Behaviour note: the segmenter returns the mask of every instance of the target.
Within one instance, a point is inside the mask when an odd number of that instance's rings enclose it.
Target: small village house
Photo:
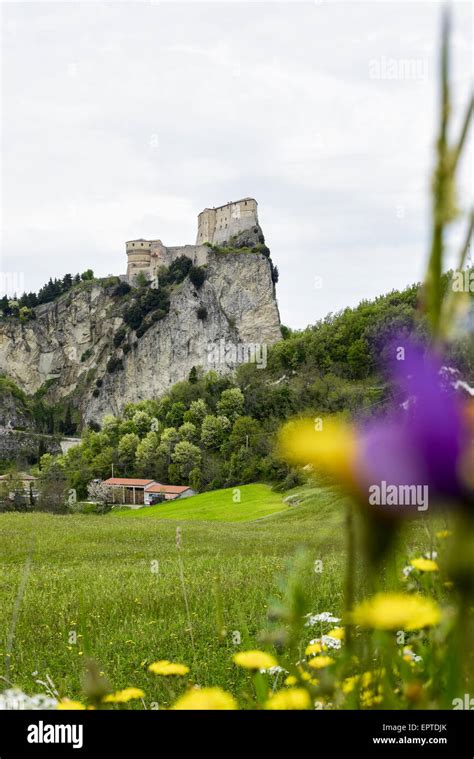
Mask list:
[[[167,500],[172,500],[189,497],[196,494],[196,491],[187,486],[164,485],[153,480],[132,478],[123,478],[111,477],[102,483],[111,489],[112,493],[112,503],[127,505],[133,508],[138,508]]]

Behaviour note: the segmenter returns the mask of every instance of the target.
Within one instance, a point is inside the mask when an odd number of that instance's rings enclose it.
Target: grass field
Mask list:
[[[267,485],[263,484],[242,485],[238,488],[218,490],[197,495],[189,499],[178,500],[140,509],[126,509],[113,512],[113,515],[128,518],[148,518],[240,522],[258,519],[289,508],[284,502],[282,494],[276,493]]]
[[[147,663],[164,658],[189,664],[193,681],[205,685],[221,685],[237,694],[248,676],[230,662],[235,649],[231,633],[239,631],[243,648],[259,646],[259,633],[266,627],[269,602],[281,595],[277,581],[298,549],[306,548],[310,560],[304,575],[312,611],[342,612],[345,499],[333,488],[299,489],[302,497],[298,505],[284,506],[282,497],[260,486],[241,487],[241,504],[232,503],[232,491],[222,491],[133,514],[61,516],[37,513],[0,515],[0,531],[2,548],[0,581],[1,623],[1,650],[4,655],[19,588],[27,580],[16,623],[9,680],[29,693],[45,690],[35,682],[50,676],[62,696],[80,697],[84,659],[92,656],[115,689],[134,685],[144,689],[147,709],[155,702],[165,707],[173,697],[171,680],[154,677],[146,672]],[[324,572],[316,575],[311,564],[318,559],[324,563]],[[179,524],[182,534],[182,551],[176,549],[176,529]],[[182,579],[190,608],[187,617]],[[26,577],[25,564],[29,556],[32,562]],[[267,494],[261,505],[258,501],[259,492]],[[199,505],[187,520],[193,502]],[[223,522],[224,514],[232,520]]]

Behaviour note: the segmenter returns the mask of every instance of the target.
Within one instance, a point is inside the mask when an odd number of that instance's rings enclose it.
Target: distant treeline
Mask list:
[[[13,317],[34,318],[34,313],[32,311],[36,306],[53,301],[58,297],[68,291],[74,286],[79,284],[83,281],[88,281],[94,278],[93,270],[89,269],[81,274],[72,275],[68,273],[62,279],[52,278],[36,293],[34,292],[23,293],[18,299],[15,295],[12,299],[5,295],[0,299],[0,310],[4,317]]]

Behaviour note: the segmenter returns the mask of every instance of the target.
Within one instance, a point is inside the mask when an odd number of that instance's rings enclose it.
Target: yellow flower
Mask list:
[[[332,657],[326,656],[316,656],[308,662],[308,666],[315,669],[321,669],[326,667],[334,663],[336,661]]]
[[[133,687],[129,687],[111,694],[106,695],[102,700],[103,702],[110,703],[126,703],[131,700],[143,698],[145,695],[144,691],[138,688]]]
[[[231,694],[217,687],[209,687],[207,688],[194,688],[190,690],[178,699],[172,707],[173,710],[238,710],[237,702]]]
[[[310,708],[311,704],[311,700],[308,692],[302,688],[290,688],[281,690],[270,697],[265,704],[265,708],[269,710],[302,710]]]
[[[452,535],[452,532],[449,530],[442,530],[437,532],[436,533],[436,537],[439,539],[443,539],[447,538]]]
[[[339,640],[343,640],[345,635],[345,633],[344,628],[340,627],[333,629],[327,633],[328,636]]]
[[[284,684],[288,686],[292,686],[296,684],[297,683],[297,679],[294,675],[290,675],[285,679]]]
[[[358,682],[359,678],[359,676],[355,675],[357,676],[352,676],[345,679],[342,683],[342,690],[344,694],[348,694],[352,692]]]
[[[256,670],[267,669],[278,665],[276,659],[270,654],[256,650],[247,651],[236,653],[233,657],[233,662],[237,665],[246,669]]]
[[[351,615],[351,623],[382,630],[414,630],[438,624],[441,618],[441,611],[436,602],[429,598],[416,594],[406,594],[394,592],[379,593],[359,604],[353,611]]]
[[[361,693],[361,705],[364,709],[378,704],[382,702],[382,696],[374,694],[374,692],[370,690],[367,690]]]
[[[183,664],[171,662],[167,660],[161,660],[152,663],[148,666],[148,670],[154,674],[164,676],[185,676],[189,671],[189,667]]]
[[[63,698],[57,705],[57,710],[84,710],[87,708],[80,702],[75,700],[71,700],[67,698]]]
[[[356,451],[356,437],[353,429],[340,419],[330,417],[326,419],[309,419],[297,420],[287,423],[280,432],[279,445],[280,453],[284,459],[291,463],[306,465],[311,464],[320,470],[324,470],[338,479],[352,484]]]
[[[437,563],[430,559],[419,557],[411,560],[410,564],[415,568],[423,572],[429,572],[438,571],[439,568]]]
[[[305,655],[308,656],[321,653],[322,649],[321,643],[317,642],[316,643],[312,643],[307,646],[305,650]]]

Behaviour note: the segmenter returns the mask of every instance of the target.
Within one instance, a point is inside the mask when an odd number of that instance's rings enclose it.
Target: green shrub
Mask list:
[[[123,370],[123,364],[122,359],[118,358],[119,357],[112,356],[109,360],[107,364],[107,369],[108,373],[114,373],[114,372],[119,370]]]
[[[204,268],[192,265],[189,271],[189,276],[190,280],[194,286],[199,290],[202,286],[206,278],[206,272]]]
[[[197,318],[201,320],[205,320],[206,319],[208,315],[207,308],[204,306],[200,306],[197,310]]]

